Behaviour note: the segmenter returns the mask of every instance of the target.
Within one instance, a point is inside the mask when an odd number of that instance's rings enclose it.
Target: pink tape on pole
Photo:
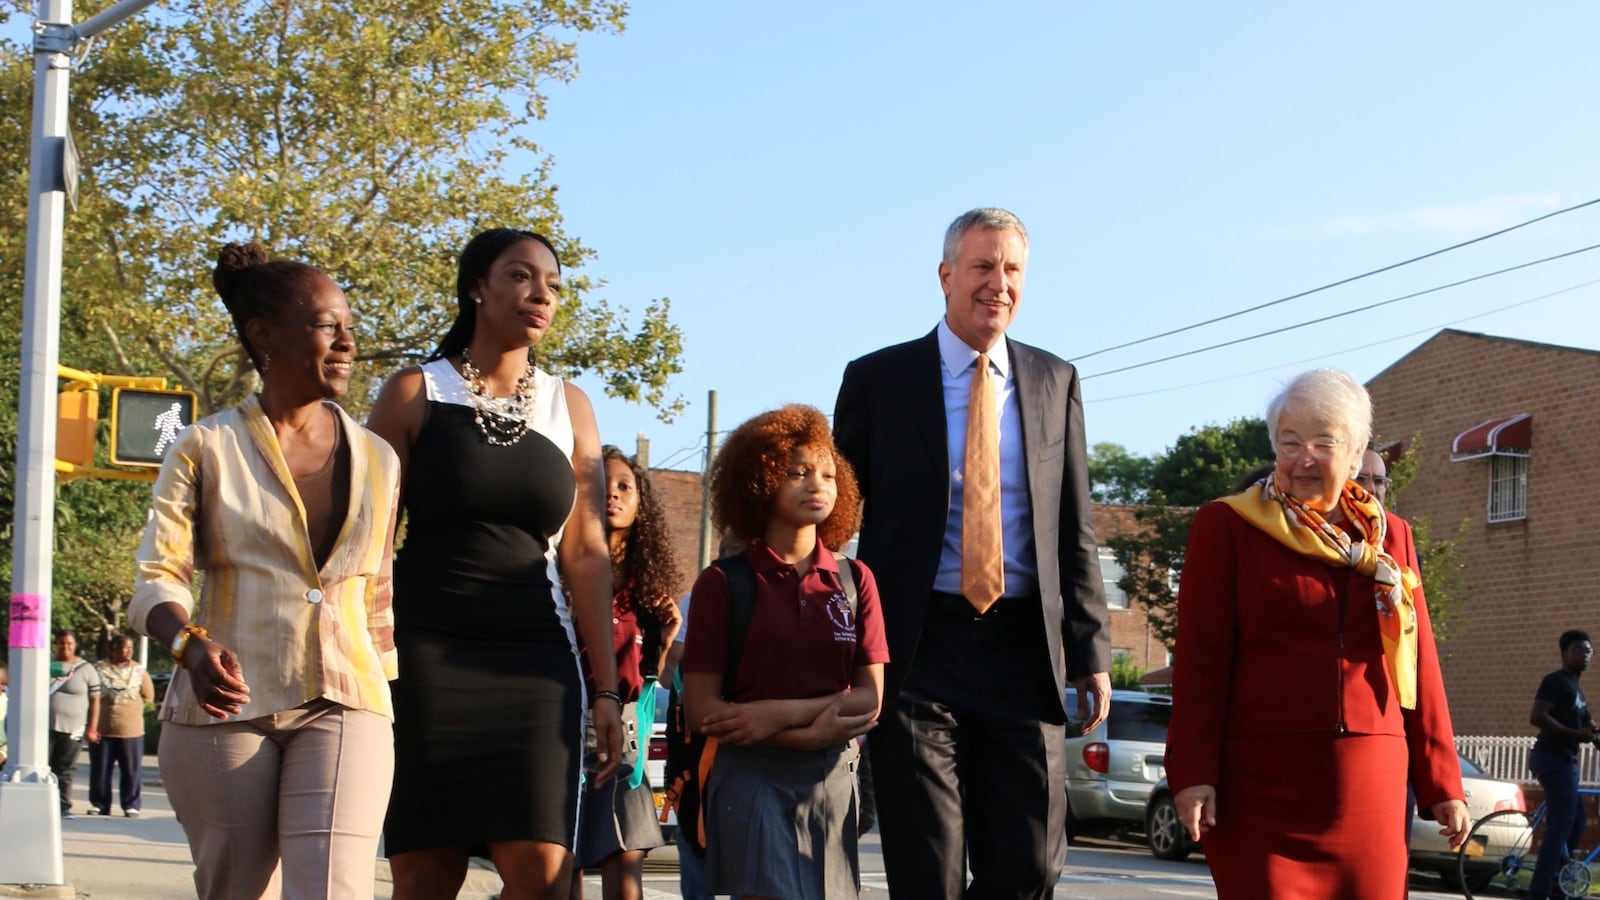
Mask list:
[[[41,617],[45,599],[37,595],[27,594],[12,594],[10,601],[9,647],[15,649],[39,649],[48,647],[48,629]]]

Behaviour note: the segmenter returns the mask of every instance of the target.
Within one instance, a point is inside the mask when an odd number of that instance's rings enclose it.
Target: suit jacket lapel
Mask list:
[[[1034,429],[1043,429],[1046,418],[1055,403],[1053,379],[1048,378],[1041,368],[1038,359],[1027,347],[1007,338],[1007,346],[1013,368],[1014,384],[1017,397],[1026,467],[1030,490],[1041,483],[1039,470],[1042,435],[1034,433]]]
[[[915,346],[915,355],[903,376],[907,388],[908,414],[920,432],[920,445],[937,470],[944,472],[948,481],[950,469],[947,422],[944,404],[943,374],[936,329]]]
[[[251,394],[240,406],[245,422],[246,430],[260,455],[274,475],[284,496],[289,500],[295,512],[294,522],[298,526],[301,563],[308,578],[315,580],[319,578],[309,547],[310,543],[306,512],[272,425],[261,407],[258,394]]]

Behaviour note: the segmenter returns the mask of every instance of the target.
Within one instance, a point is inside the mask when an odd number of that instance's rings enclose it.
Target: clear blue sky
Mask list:
[[[1003,205],[1023,217],[1033,238],[1025,295],[1011,334],[1079,363],[1089,438],[1156,453],[1192,427],[1258,413],[1286,376],[1314,365],[1336,365],[1368,379],[1448,323],[1600,277],[1600,251],[1263,340],[1121,374],[1092,377],[1106,370],[1309,319],[1600,241],[1600,205],[1373,279],[1172,338],[1080,360],[1095,350],[1269,300],[1438,248],[1600,194],[1600,102],[1592,39],[1600,30],[1600,6],[1591,2],[1285,5],[1280,3],[749,3],[635,3],[624,35],[583,38],[576,82],[550,86],[549,116],[535,136],[553,155],[567,225],[600,255],[587,271],[610,282],[602,296],[635,309],[666,295],[685,334],[685,369],[672,386],[690,405],[670,427],[642,407],[605,399],[591,378],[603,439],[630,448],[639,430],[651,437],[653,462],[698,469],[708,390],[718,391],[721,429],[789,400],[831,410],[844,363],[861,353],[928,332],[943,310],[935,273],[943,227],[973,205]],[[1466,322],[1456,328],[1600,349],[1600,284]]]

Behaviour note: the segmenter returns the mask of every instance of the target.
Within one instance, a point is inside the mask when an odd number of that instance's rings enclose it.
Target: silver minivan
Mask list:
[[[1068,833],[1072,834],[1122,828],[1126,822],[1143,828],[1148,798],[1155,785],[1165,777],[1164,758],[1172,702],[1169,696],[1126,690],[1113,690],[1109,719],[1090,732],[1082,733],[1082,722],[1077,721],[1077,691],[1069,687],[1065,699],[1069,716],[1067,746]]]

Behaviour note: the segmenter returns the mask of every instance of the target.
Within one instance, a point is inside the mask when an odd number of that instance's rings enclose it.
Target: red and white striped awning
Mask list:
[[[1455,438],[1452,447],[1451,461],[1459,461],[1494,455],[1529,456],[1532,448],[1532,422],[1530,413],[1519,413],[1489,419],[1463,432]]]

